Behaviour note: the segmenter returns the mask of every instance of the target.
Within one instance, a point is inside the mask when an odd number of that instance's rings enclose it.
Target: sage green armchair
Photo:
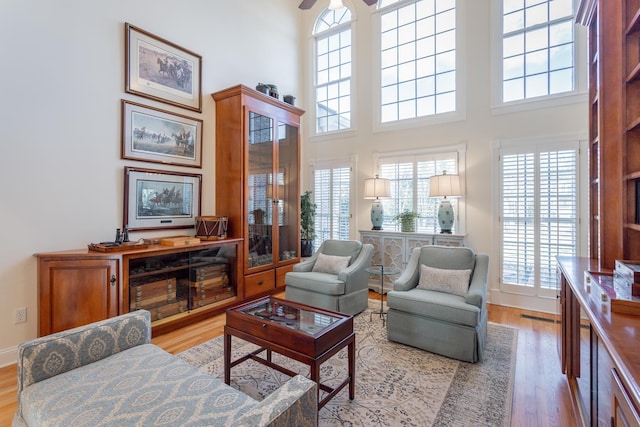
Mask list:
[[[285,294],[287,300],[353,315],[360,313],[368,307],[368,274],[365,269],[370,266],[374,246],[353,240],[325,240],[311,258],[294,265],[293,270],[285,275]]]
[[[387,333],[388,339],[449,357],[470,362],[476,362],[482,359],[487,335],[487,311],[486,304],[489,256],[484,254],[476,254],[470,248],[435,246],[427,246],[413,249],[405,271],[394,282],[393,290],[387,294],[388,315],[387,322]]]

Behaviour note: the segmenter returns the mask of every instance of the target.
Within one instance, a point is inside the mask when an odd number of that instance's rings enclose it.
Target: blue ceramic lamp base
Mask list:
[[[438,211],[438,219],[442,234],[452,234],[452,228],[454,221],[454,213],[453,208],[450,202],[445,197],[441,202]]]
[[[384,213],[382,204],[379,199],[375,199],[372,204],[371,211],[371,221],[373,226],[372,230],[382,230],[382,226],[384,219]]]

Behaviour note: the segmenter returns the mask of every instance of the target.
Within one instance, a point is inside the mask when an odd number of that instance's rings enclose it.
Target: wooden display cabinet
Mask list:
[[[241,239],[229,239],[174,247],[159,245],[153,245],[143,249],[106,253],[91,251],[87,249],[36,254],[38,261],[38,298],[39,314],[38,337],[112,317],[137,309],[148,309],[151,313],[154,333],[162,333],[205,318],[242,301],[238,296],[243,294],[242,283],[236,279],[242,274],[237,261]]]
[[[242,298],[247,298],[271,293],[284,286],[284,276],[300,258],[300,169],[299,165],[300,149],[300,118],[304,111],[291,105],[247,87],[240,85],[212,94],[216,104],[216,205],[218,213],[229,218],[228,237],[244,239],[239,260],[243,274],[241,278],[244,282]]]
[[[640,180],[640,88],[640,0],[581,0],[576,13],[576,21],[588,28],[589,75],[590,201],[590,257],[597,261],[600,268],[613,269],[616,259],[640,260],[640,220],[637,185]]]

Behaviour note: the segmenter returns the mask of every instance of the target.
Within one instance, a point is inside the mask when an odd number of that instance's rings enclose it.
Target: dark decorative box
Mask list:
[[[228,220],[228,216],[196,216],[196,233],[195,237],[198,237],[204,240],[221,240],[226,239],[227,235]]]

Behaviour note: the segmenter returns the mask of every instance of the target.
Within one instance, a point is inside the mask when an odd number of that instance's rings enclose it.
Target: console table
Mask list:
[[[372,265],[384,264],[386,269],[397,269],[402,271],[409,259],[412,248],[434,245],[460,247],[465,246],[465,235],[447,234],[434,234],[410,232],[381,231],[367,230],[360,230],[360,239],[362,243],[367,243],[372,244],[374,249],[372,259]],[[379,281],[372,274],[369,285],[369,289],[380,292],[380,288]],[[392,278],[384,277],[385,283],[390,287]]]
[[[560,256],[558,260],[558,278],[560,283],[559,307],[561,315],[558,331],[558,347],[561,360],[562,371],[567,377],[578,423],[585,426],[640,426],[640,354],[638,347],[640,332],[640,316],[611,312],[610,299],[602,296],[601,290],[586,272],[597,273],[612,273],[608,271],[598,269],[597,262],[586,258]]]

